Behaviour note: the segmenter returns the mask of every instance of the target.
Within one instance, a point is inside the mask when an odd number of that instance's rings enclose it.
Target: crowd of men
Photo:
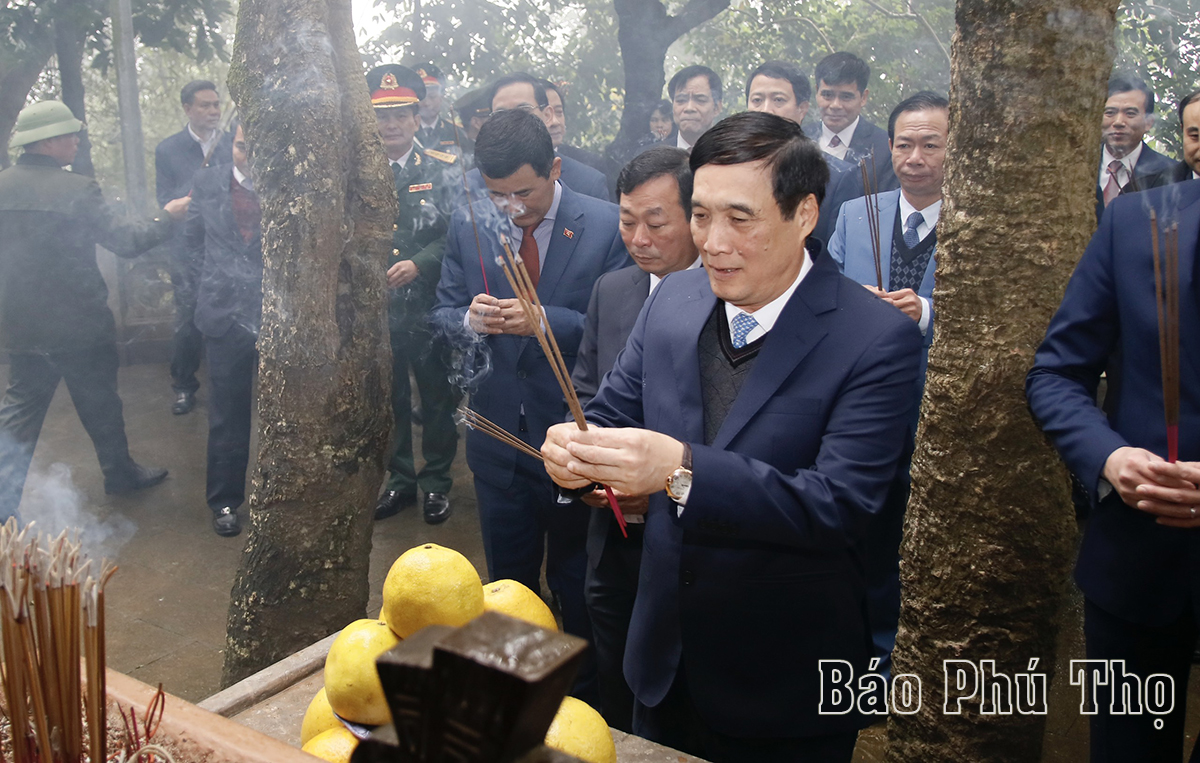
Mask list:
[[[449,518],[459,401],[541,452],[542,462],[470,428],[466,445],[490,579],[514,578],[540,594],[543,570],[566,629],[594,646],[575,689],[617,727],[714,761],[849,761],[865,715],[822,715],[817,660],[841,660],[888,675],[900,604],[899,547],[927,355],[934,336],[936,253],[950,107],[945,96],[923,90],[895,105],[884,129],[865,119],[871,70],[859,56],[839,51],[818,63],[812,81],[789,61],[765,61],[745,79],[745,110],[722,119],[728,95],[718,74],[703,65],[680,69],[647,119],[647,139],[623,164],[570,144],[562,86],[518,71],[459,101],[460,124],[444,117],[445,78],[436,67],[378,66],[366,82],[401,206],[386,267],[393,376],[394,442],[374,516],[381,521],[418,502],[429,525]],[[58,381],[64,379],[97,451],[109,493],[149,488],[167,476],[130,458],[116,385],[115,333],[93,245],[131,255],[164,241],[171,247],[177,318],[171,374],[178,416],[194,409],[201,349],[207,353],[209,430],[206,499],[218,535],[240,533],[262,294],[262,224],[250,153],[240,124],[221,130],[218,87],[198,80],[180,93],[187,124],[156,150],[159,217],[122,224],[106,214],[95,182],[68,173],[81,125],[61,103],[39,103],[22,111],[12,145],[26,149],[14,168],[1,173],[0,341],[10,354],[9,387],[0,406],[0,516],[15,515],[40,426]],[[1149,253],[1147,210],[1180,224],[1180,254],[1193,263],[1200,214],[1200,90],[1177,104],[1185,154],[1175,164],[1144,143],[1156,100],[1143,81],[1119,75],[1109,83],[1096,194],[1100,227],[1053,322],[1028,383],[1031,407],[1094,505],[1077,573],[1086,597],[1089,658],[1123,659],[1134,672],[1173,674],[1179,694],[1168,734],[1135,716],[1103,712],[1093,718],[1093,760],[1180,759],[1187,663],[1197,637],[1190,528],[1200,526],[1198,381],[1187,366],[1178,464],[1166,462]],[[573,424],[550,362],[532,338],[538,323],[554,332],[591,428]],[[500,270],[500,232],[527,269],[543,308],[540,316],[525,312]],[[1120,380],[1107,417],[1095,404],[1103,371]],[[490,370],[475,377],[455,365],[483,351]],[[1180,309],[1186,325],[1196,325],[1196,297],[1188,291]],[[622,531],[601,486],[612,487],[626,526]],[[412,445],[416,425],[422,426],[420,469]]]

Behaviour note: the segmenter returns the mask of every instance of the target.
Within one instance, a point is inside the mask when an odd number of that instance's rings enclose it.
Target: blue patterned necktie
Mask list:
[[[918,228],[924,221],[923,215],[919,212],[914,212],[908,216],[906,223],[906,227],[903,234],[903,240],[906,246],[910,249],[915,248],[921,240],[918,234]]]
[[[747,336],[759,325],[753,316],[745,313],[741,312],[732,319],[732,344],[735,349],[740,349],[745,347],[747,343]]]

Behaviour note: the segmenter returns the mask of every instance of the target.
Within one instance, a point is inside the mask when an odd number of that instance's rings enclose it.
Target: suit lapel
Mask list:
[[[826,334],[827,330],[817,316],[836,309],[839,273],[830,256],[823,253],[816,257],[812,268],[793,294],[766,338],[754,366],[714,440],[713,447],[725,449],[765,404]]]
[[[543,303],[552,303],[555,291],[565,271],[577,244],[584,234],[585,218],[573,192],[563,184],[559,206],[551,233],[546,255],[539,278],[537,289],[538,296]]]
[[[677,341],[666,348],[671,357],[672,368],[678,394],[678,434],[689,441],[702,443],[704,439],[703,402],[699,369],[698,344],[700,333],[717,303],[706,277],[699,288],[685,296],[681,305],[671,307],[672,319],[685,328]]]
[[[1195,303],[1200,306],[1200,279],[1196,278],[1200,270],[1200,262],[1196,262],[1200,254],[1197,250],[1197,245],[1200,240],[1200,181],[1190,181],[1186,184],[1178,185],[1182,190],[1179,197],[1177,219],[1179,223],[1179,237],[1178,246],[1180,265],[1180,282],[1181,292],[1190,282]],[[1181,317],[1181,326],[1186,321]],[[1181,342],[1187,341],[1181,335]]]

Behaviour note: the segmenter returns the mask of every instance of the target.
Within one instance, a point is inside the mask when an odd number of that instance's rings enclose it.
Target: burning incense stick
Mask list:
[[[570,379],[570,373],[554,335],[549,319],[545,319],[545,331],[542,327],[545,312],[534,285],[522,260],[513,253],[507,236],[500,234],[504,255],[500,262],[502,269],[546,356],[549,361],[576,423],[580,431],[588,431],[582,408]],[[624,516],[610,487],[604,486],[608,502],[624,537],[628,537]]]
[[[865,193],[864,201],[867,215],[867,225],[873,252],[876,277],[876,287],[883,291],[882,260],[882,252],[879,223],[880,212],[874,160],[874,153],[873,148],[870,157],[870,171],[867,165],[868,161],[865,156],[860,162],[859,166]]]
[[[1178,224],[1173,222],[1163,233],[1161,242],[1156,212],[1152,208],[1150,212],[1151,238],[1154,272],[1165,421],[1167,433],[1168,461],[1174,463],[1178,456],[1180,398],[1179,353],[1180,349],[1179,326],[1179,274],[1178,251]],[[1160,253],[1160,246],[1165,252]]]
[[[0,529],[0,624],[3,666],[2,687],[12,734],[12,759],[17,763],[60,761],[73,763],[84,759],[83,727],[85,712],[89,729],[89,755],[91,761],[104,761],[106,736],[103,629],[103,589],[115,569],[106,564],[97,580],[88,575],[92,563],[83,556],[79,542],[62,533],[57,538],[31,537],[27,527],[18,531],[15,519],[9,519]],[[86,698],[82,687],[81,659],[86,657]]]
[[[544,460],[540,452],[535,448],[492,422],[468,407],[464,406],[458,409],[459,414],[463,416],[464,422],[473,429],[490,436],[540,461]]]

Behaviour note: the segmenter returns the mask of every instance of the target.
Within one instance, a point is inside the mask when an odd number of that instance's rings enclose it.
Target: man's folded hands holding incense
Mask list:
[[[1116,450],[1109,456],[1104,469],[1104,477],[1116,490],[1127,505],[1157,516],[1160,524],[1182,528],[1196,528],[1200,526],[1200,462],[1183,462],[1169,463],[1153,452],[1141,448],[1123,447]]]
[[[637,428],[604,428],[592,427],[582,432],[573,422],[552,426],[542,447],[542,453],[547,471],[555,482],[566,489],[575,489],[594,482],[609,486],[621,493],[636,496],[648,495],[663,490],[667,479],[682,463],[685,450],[682,443],[664,434]]]
[[[472,329],[478,334],[503,334],[523,336],[534,336],[534,328],[517,298],[501,299],[485,293],[480,293],[474,297],[468,311],[468,318]]]

